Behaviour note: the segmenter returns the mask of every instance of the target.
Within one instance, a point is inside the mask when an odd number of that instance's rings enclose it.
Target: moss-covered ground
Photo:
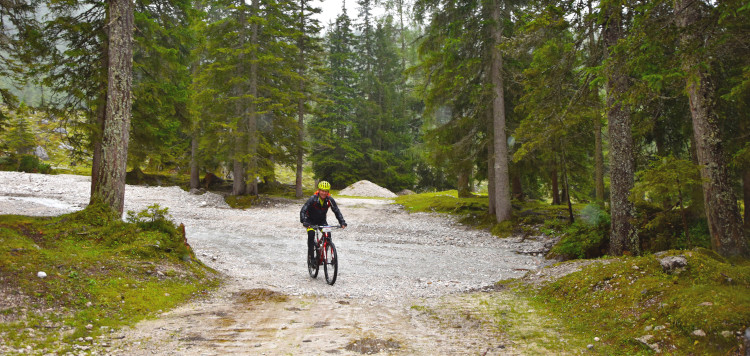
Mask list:
[[[531,283],[524,279],[498,282],[500,292],[495,297],[481,296],[481,318],[518,343],[526,344],[523,349],[534,354],[562,354],[586,352],[605,355],[645,355],[659,353],[679,355],[734,355],[744,351],[740,334],[750,327],[750,260],[728,261],[703,247],[689,250],[669,250],[636,257],[604,257],[592,260],[578,271],[550,281]],[[591,254],[601,253],[603,235],[601,227],[609,225],[606,215],[599,209],[581,205],[574,206],[575,219],[580,222],[569,224],[567,207],[534,202],[513,202],[513,221],[498,227],[486,213],[487,197],[458,198],[455,191],[398,197],[396,201],[410,211],[437,212],[458,215],[462,222],[490,230],[500,237],[528,230],[535,227],[549,235],[561,234],[562,238],[551,254],[571,258],[583,258]],[[674,272],[664,271],[659,259],[674,255],[685,256],[687,267]]]
[[[104,208],[93,205],[82,211],[51,218],[42,218],[8,215],[0,215],[0,297],[0,337],[1,353],[25,353],[27,349],[40,354],[75,352],[96,347],[102,335],[146,318],[156,317],[160,313],[193,298],[204,296],[221,282],[219,275],[196,259],[179,228],[160,216],[145,212],[132,222],[125,222],[112,218]],[[40,277],[42,271],[46,276]]]

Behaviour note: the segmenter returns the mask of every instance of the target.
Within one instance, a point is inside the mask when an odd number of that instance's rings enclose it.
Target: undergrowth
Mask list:
[[[602,340],[594,345],[599,354],[651,354],[657,352],[686,355],[724,355],[738,353],[742,343],[738,335],[750,325],[750,263],[731,264],[709,250],[700,248],[692,251],[668,251],[658,256],[626,257],[598,261],[551,283],[534,288],[517,288],[517,291],[527,296],[536,308],[548,310],[570,332],[585,340],[593,340],[596,336]],[[681,255],[687,259],[687,267],[672,273],[664,271],[658,260],[671,255]]]
[[[21,303],[0,303],[0,343],[10,348],[10,353],[25,348],[60,353],[81,351],[96,345],[97,336],[150,317],[195,297],[204,295],[219,284],[219,275],[195,258],[180,229],[162,215],[157,206],[126,223],[112,216],[109,208],[95,204],[81,211],[52,218],[42,218],[8,215],[0,215],[0,293]]]

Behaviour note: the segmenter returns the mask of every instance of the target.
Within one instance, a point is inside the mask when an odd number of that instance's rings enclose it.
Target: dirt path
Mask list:
[[[114,334],[108,353],[125,355],[326,354],[357,354],[378,352],[407,355],[498,354],[518,354],[519,350],[474,314],[481,303],[467,301],[466,292],[482,288],[500,280],[519,277],[546,264],[540,255],[548,242],[541,238],[520,238],[498,239],[485,232],[469,229],[444,216],[433,214],[408,214],[389,200],[341,198],[337,200],[350,228],[333,233],[340,260],[338,281],[329,287],[322,276],[312,280],[306,272],[304,231],[299,224],[300,202],[276,201],[261,207],[245,210],[228,209],[221,198],[213,194],[193,195],[176,188],[128,186],[126,190],[126,210],[139,211],[154,203],[168,207],[174,221],[186,224],[189,242],[202,262],[228,275],[228,283],[210,299],[189,304],[165,313],[159,319],[141,322],[135,328]],[[61,175],[53,176],[0,172],[0,181],[9,182],[0,188],[0,214],[53,215],[80,209],[88,200],[89,182],[87,177]]]

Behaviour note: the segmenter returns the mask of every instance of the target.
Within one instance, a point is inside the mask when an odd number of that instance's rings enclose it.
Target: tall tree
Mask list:
[[[354,143],[358,141],[361,137],[355,124],[355,112],[357,101],[357,87],[358,77],[355,71],[355,51],[356,39],[352,30],[351,21],[344,7],[327,34],[326,45],[328,53],[326,70],[323,81],[327,84],[323,90],[327,100],[318,115],[312,119],[309,129],[312,142],[311,157],[313,164],[313,170],[317,178],[331,181],[333,185],[343,187],[346,182],[354,182],[361,178],[359,164],[364,159],[364,154],[355,148]]]
[[[633,140],[632,136],[630,114],[627,106],[621,98],[628,88],[628,76],[623,70],[622,57],[615,52],[615,48],[624,35],[622,5],[620,0],[609,0],[601,3],[603,19],[602,38],[608,50],[607,69],[607,114],[610,143],[610,181],[611,219],[610,254],[618,256],[628,252],[636,255],[640,253],[639,241],[636,228],[633,224],[634,214],[634,205],[629,199],[630,191],[634,186],[635,165]]]
[[[713,249],[723,256],[747,256],[750,252],[741,228],[741,219],[737,205],[737,200],[731,184],[719,127],[719,118],[716,111],[717,97],[716,88],[710,73],[706,68],[712,67],[711,59],[704,57],[701,53],[704,43],[712,39],[706,37],[714,35],[703,23],[713,5],[697,0],[675,0],[674,5],[675,19],[681,31],[681,53],[682,69],[686,75],[686,93],[689,98],[698,159],[701,166],[701,175],[704,181],[703,185],[704,199]]]
[[[509,163],[506,129],[505,103],[503,69],[503,58],[499,47],[503,44],[502,35],[502,28],[503,20],[501,16],[502,7],[499,0],[489,2],[491,14],[491,47],[490,80],[492,87],[493,149],[491,156],[493,161],[494,181],[489,183],[494,185],[494,197],[489,197],[495,201],[495,215],[497,222],[510,220],[512,211],[511,206]]]
[[[96,185],[92,185],[91,196],[91,202],[103,201],[116,212],[122,214],[124,207],[125,181],[125,174],[127,166],[127,153],[130,125],[131,108],[132,104],[131,100],[134,16],[133,3],[129,0],[110,0],[108,4],[107,54],[108,62],[107,99],[102,136],[101,163],[98,174],[99,179]]]
[[[319,23],[312,15],[320,13],[320,8],[312,7],[309,0],[299,0],[296,18],[297,32],[297,47],[298,51],[296,65],[299,95],[297,99],[297,119],[298,141],[295,166],[295,196],[300,199],[303,195],[302,184],[304,159],[306,151],[305,117],[309,110],[309,103],[313,97],[313,91],[317,87],[314,79],[315,69],[320,67],[321,50],[318,35],[320,28]]]

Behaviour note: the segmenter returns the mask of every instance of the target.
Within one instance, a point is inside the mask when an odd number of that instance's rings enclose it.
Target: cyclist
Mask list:
[[[315,232],[310,226],[313,225],[328,225],[326,218],[328,210],[330,207],[342,228],[345,228],[347,225],[335,201],[330,195],[330,183],[326,181],[321,181],[318,185],[318,189],[316,193],[307,200],[300,211],[300,221],[307,230],[308,236],[308,258],[313,259]]]

